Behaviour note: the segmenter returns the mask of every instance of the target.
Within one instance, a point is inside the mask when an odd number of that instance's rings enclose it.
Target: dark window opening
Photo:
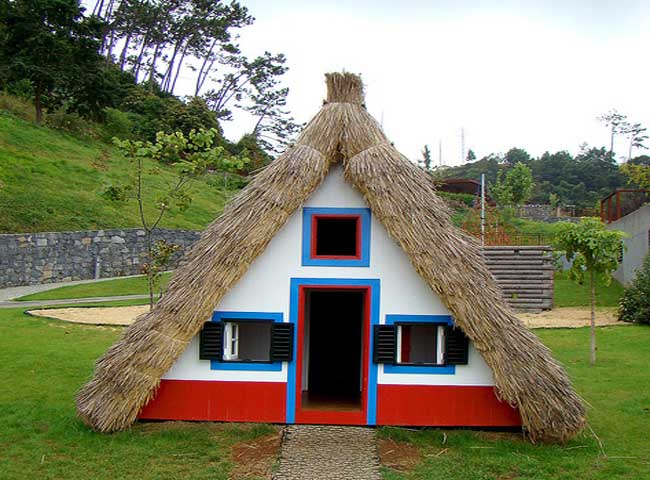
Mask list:
[[[361,409],[363,332],[364,304],[364,291],[313,290],[308,292],[306,304],[304,345],[305,359],[303,366],[303,409],[356,410]]]
[[[271,358],[270,354],[271,348],[271,336],[272,322],[266,321],[245,321],[229,320],[224,322],[223,331],[223,360],[227,361],[244,362],[270,362]]]
[[[358,250],[359,229],[360,219],[356,217],[314,217],[315,239],[315,256],[343,256],[358,257],[360,253]]]
[[[439,330],[438,325],[411,325],[403,324],[398,326],[398,344],[399,354],[398,363],[402,364],[423,365],[435,365],[439,363],[438,360],[437,350]]]

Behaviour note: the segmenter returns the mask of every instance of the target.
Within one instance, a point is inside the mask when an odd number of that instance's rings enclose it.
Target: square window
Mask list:
[[[302,266],[338,266],[365,267],[369,266],[370,248],[370,210],[366,208],[303,208],[303,217]]]
[[[312,257],[341,258],[359,258],[360,252],[360,239],[361,235],[360,226],[360,216],[340,216],[314,216],[312,228],[313,230],[312,243]]]
[[[442,363],[442,359],[439,355],[439,351],[444,350],[438,347],[443,340],[442,338],[444,329],[438,325],[432,324],[401,324],[397,326],[397,364],[408,365],[437,365]]]
[[[223,360],[233,362],[270,362],[271,336],[272,322],[268,321],[250,321],[252,320],[238,321],[235,319],[224,322],[223,327]]]

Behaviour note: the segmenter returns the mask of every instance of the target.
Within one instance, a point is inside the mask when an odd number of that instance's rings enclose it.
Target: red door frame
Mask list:
[[[368,367],[370,328],[371,286],[325,285],[300,285],[299,290],[297,337],[296,378],[296,406],[295,423],[314,424],[367,425],[368,392]],[[355,411],[307,410],[302,410],[302,398],[303,356],[306,290],[314,291],[321,290],[346,290],[363,292],[364,296],[363,328],[362,339],[362,372],[361,409]]]

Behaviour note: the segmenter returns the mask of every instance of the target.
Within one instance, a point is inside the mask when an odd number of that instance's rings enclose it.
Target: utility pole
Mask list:
[[[481,244],[484,245],[485,243],[485,175],[483,172],[481,175]]]
[[[465,161],[466,160],[465,153],[465,134],[464,127],[461,127],[461,160],[460,164],[462,165]]]
[[[440,138],[439,143],[439,164],[440,168],[443,164],[442,155],[442,141]]]

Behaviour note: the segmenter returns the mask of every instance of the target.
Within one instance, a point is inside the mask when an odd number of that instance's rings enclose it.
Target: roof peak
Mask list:
[[[326,74],[327,94],[326,103],[350,103],[360,105],[364,105],[364,97],[363,84],[360,76],[347,72],[332,72]]]

